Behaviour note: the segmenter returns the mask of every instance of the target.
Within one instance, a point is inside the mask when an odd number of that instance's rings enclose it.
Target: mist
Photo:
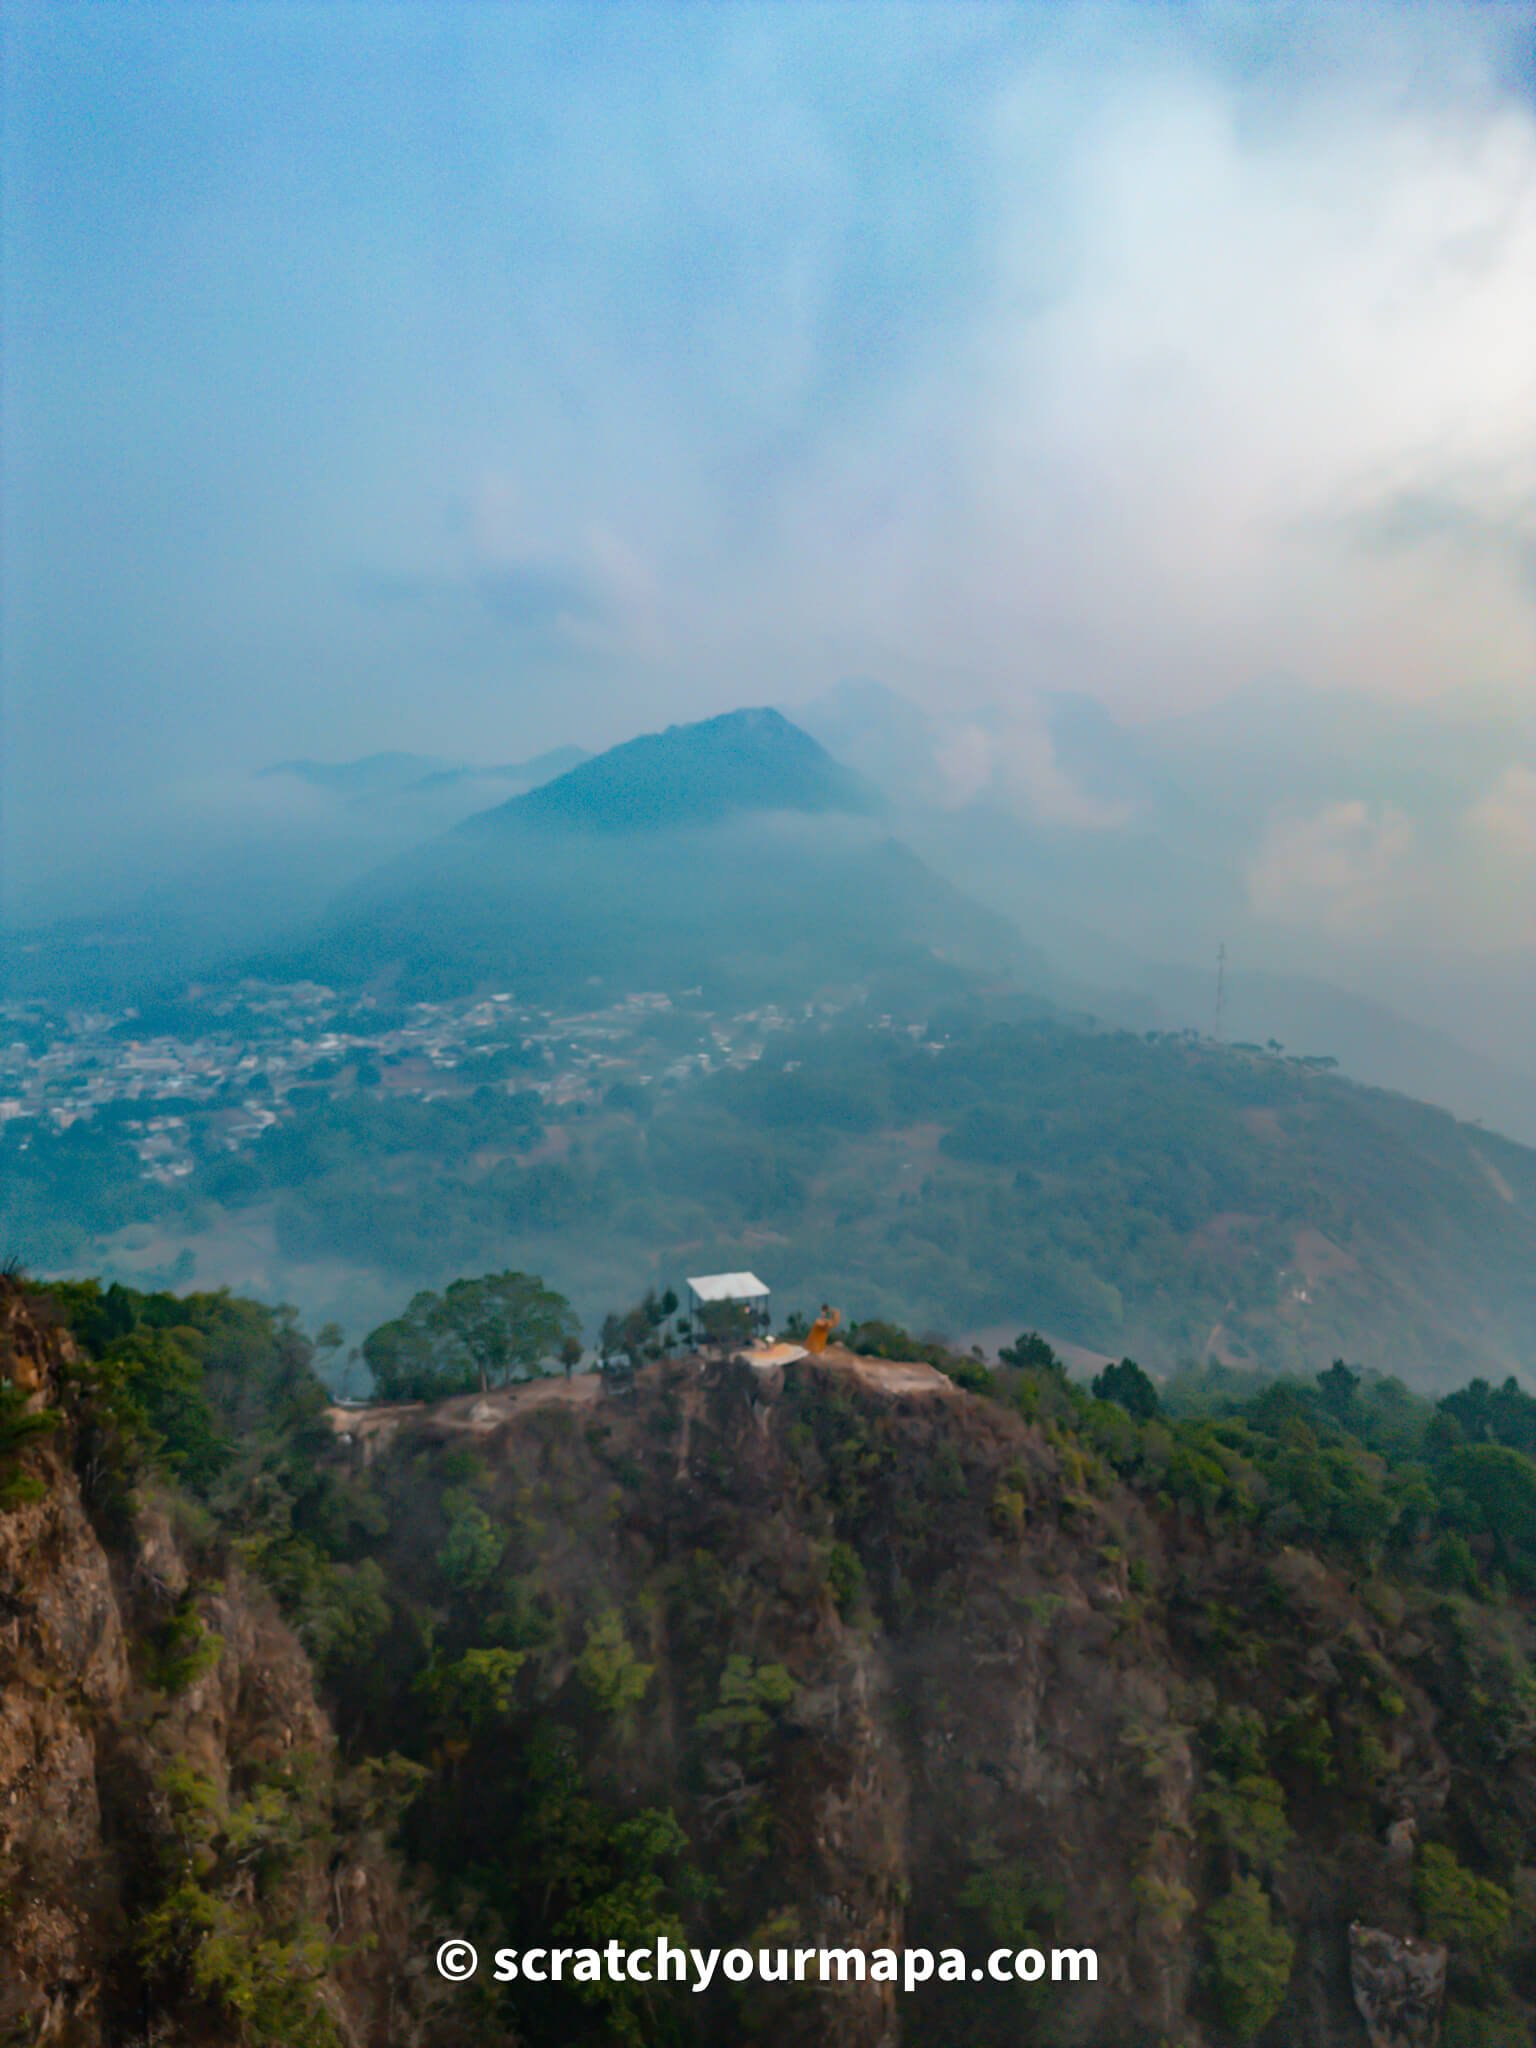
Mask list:
[[[258,771],[294,755],[338,761],[389,749],[486,766],[760,701],[810,707],[847,676],[875,677],[931,722],[938,741],[917,805],[1003,815],[1059,867],[1099,878],[1069,919],[1086,939],[1194,966],[1225,938],[1248,964],[1385,994],[1516,1064],[1536,905],[1536,161],[1527,8],[887,8],[877,37],[857,13],[399,9],[359,24],[326,11],[17,9],[7,14],[6,241],[4,908],[11,923],[128,910],[157,893],[231,918],[241,876],[252,930],[279,925],[461,813],[338,807]],[[1149,933],[1134,887],[1149,845],[1164,849],[1161,919]],[[1065,701],[1098,708],[1103,749],[1062,736]]]

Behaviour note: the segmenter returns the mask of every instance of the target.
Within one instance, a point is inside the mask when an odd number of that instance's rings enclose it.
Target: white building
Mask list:
[[[769,1319],[769,1287],[749,1271],[687,1278],[691,1309],[696,1319],[708,1306],[733,1305],[745,1307],[757,1327],[766,1329]]]

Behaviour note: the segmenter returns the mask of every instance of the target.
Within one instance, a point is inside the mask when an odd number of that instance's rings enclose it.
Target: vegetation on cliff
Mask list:
[[[435,2039],[431,1988],[401,1978],[399,1949],[425,1938],[386,1845],[409,1767],[388,1762],[348,1766],[315,1694],[311,1664],[246,1560],[256,1554],[235,1533],[234,1501],[253,1502],[271,1474],[300,1475],[322,1397],[292,1324],[250,1304],[211,1296],[185,1303],[71,1286],[31,1295],[0,1281],[0,1390],[7,1422],[0,1456],[0,2040],[88,2048],[167,2041],[214,2048],[237,2041],[309,2048],[419,2048]]]
[[[130,1892],[118,1976],[225,2012],[239,2039],[280,2042],[346,2018],[327,1986],[341,1943],[297,1898],[362,1815],[435,1893],[433,1924],[485,1943],[646,1941],[1013,1946],[1054,1939],[1098,1948],[1100,1981],[1070,1990],[937,1985],[889,2009],[875,1987],[715,1985],[708,1994],[609,1983],[454,1994],[454,2039],[531,2044],[826,2042],[1071,2043],[1292,2044],[1352,2025],[1348,1930],[1352,1920],[1448,1943],[1452,1986],[1444,2040],[1461,2048],[1531,2038],[1536,1897],[1536,1402],[1515,1386],[1474,1385],[1436,1404],[1347,1366],[1269,1383],[1214,1369],[1156,1387],[1128,1360],[1088,1392],[1030,1332],[993,1368],[877,1323],[854,1328],[854,1349],[765,1378],[725,1354],[656,1357],[633,1372],[501,1396],[475,1421],[466,1402],[338,1436],[293,1319],[222,1296],[171,1298],[77,1284],[40,1292],[78,1346],[52,1403],[64,1428],[8,1442],[3,1478],[82,1484],[97,1524],[126,1556],[147,1500],[173,1501],[192,1569],[135,1637],[141,1683],[182,1704],[224,1681],[241,1632],[213,1585],[247,1574],[270,1587],[308,1653],[340,1738],[340,1764],[310,1799],[295,1765],[220,1776],[173,1750],[159,1764],[156,1843]]]

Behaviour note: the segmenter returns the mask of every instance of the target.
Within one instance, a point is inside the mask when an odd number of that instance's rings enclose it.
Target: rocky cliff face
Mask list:
[[[1356,2004],[1366,2028],[1370,2048],[1435,2048],[1445,1996],[1448,1952],[1443,1944],[1400,1939],[1381,1930],[1356,1925],[1350,1929],[1351,1975]]]
[[[1181,1439],[1021,1377],[1006,1398],[967,1392],[941,1371],[837,1353],[770,1371],[720,1357],[663,1359],[622,1391],[579,1379],[322,1423],[310,1381],[302,1453],[254,1454],[197,1505],[169,1482],[122,1487],[67,1338],[0,1289],[0,1500],[0,2037],[61,2044],[398,2048],[663,2048],[1439,2048],[1445,2038],[1509,2048],[1530,2037],[1529,1972],[1517,1952],[1536,1891],[1530,1627],[1517,1603],[1482,1603],[1266,1532],[1250,1499],[1223,1506],[1219,1439]],[[447,1932],[493,1947],[654,1939],[659,1930],[700,1947],[958,1950],[972,1971],[995,1950],[1094,1950],[1097,1972],[1072,1983],[713,1983],[706,1994],[428,1984],[420,1966]],[[255,1415],[254,1381],[219,1367],[220,1414]],[[36,1414],[59,1426],[13,1450]],[[324,1662],[324,1705],[299,1634]],[[402,1869],[436,1900],[421,1912]]]
[[[177,1504],[138,1500],[93,1515],[89,1443],[71,1402],[72,1345],[7,1286],[0,1297],[0,1374],[23,1392],[26,1414],[55,1418],[58,1427],[31,1440],[27,1483],[0,1517],[0,2039],[95,2048],[138,2042],[210,2044],[246,2039],[240,2007],[260,2020],[285,2012],[293,2041],[382,2048],[426,2038],[427,2008],[400,1966],[425,1950],[397,1876],[350,1791],[304,1655],[270,1600]]]
[[[499,1537],[496,1601],[510,1580],[551,1619],[534,1659],[540,1705],[576,1726],[594,1781],[679,1815],[714,1894],[698,1923],[712,1941],[963,1948],[973,1964],[997,1947],[1094,1948],[1098,1980],[1054,1987],[932,1986],[908,1997],[872,1983],[797,2000],[756,1989],[752,2006],[705,2000],[706,2039],[888,2048],[915,2041],[1195,2047],[1261,2039],[1277,2048],[1427,2048],[1437,2040],[1445,1951],[1417,1947],[1414,1831],[1443,1823],[1453,1777],[1435,1685],[1446,1647],[1429,1619],[1299,1550],[1211,1538],[1189,1517],[1120,1483],[1080,1445],[923,1371],[832,1355],[787,1373],[687,1359],[648,1369],[628,1397],[583,1403],[530,1392],[396,1418],[370,1469],[391,1500],[391,1581],[404,1601],[433,1601],[432,1561],[470,1494]],[[472,1798],[441,1790],[436,1827],[467,1861],[495,1858],[518,1808],[502,1733],[467,1745]],[[645,1675],[623,1711],[594,1716],[580,1646],[605,1613]],[[1532,1785],[1521,1763],[1507,1793],[1529,1825]],[[433,1509],[437,1469],[450,1476],[446,1522]]]

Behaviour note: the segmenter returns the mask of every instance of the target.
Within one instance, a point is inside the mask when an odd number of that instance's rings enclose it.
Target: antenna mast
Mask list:
[[[1224,999],[1224,987],[1226,952],[1226,942],[1222,941],[1218,947],[1213,1037],[1220,1041]]]

